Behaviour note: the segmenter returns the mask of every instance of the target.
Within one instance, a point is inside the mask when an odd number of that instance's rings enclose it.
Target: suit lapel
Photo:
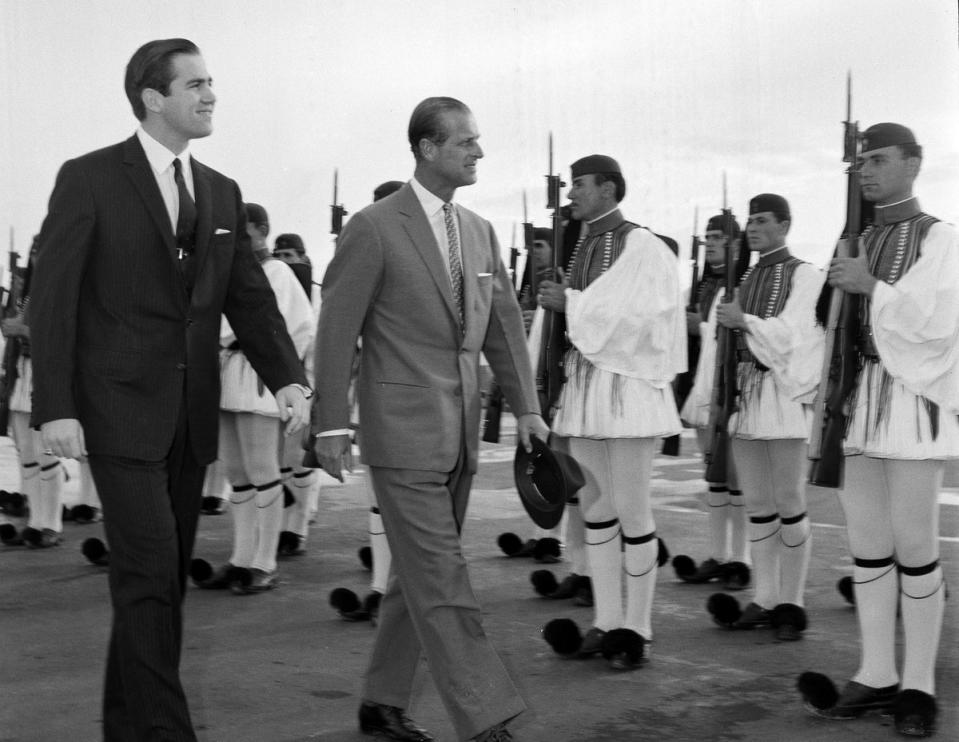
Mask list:
[[[175,258],[175,239],[169,215],[157,185],[156,179],[140,143],[135,135],[124,142],[124,162],[126,166],[125,171],[139,194],[164,241],[171,258]]]
[[[433,280],[438,289],[451,316],[458,323],[458,311],[454,305],[448,273],[431,226],[412,187],[407,184],[396,195],[399,213],[405,217],[403,225],[413,245],[426,265]]]
[[[212,218],[212,196],[211,181],[206,167],[191,157],[197,215],[197,224],[195,236],[196,266],[196,273],[199,274],[209,253],[209,242],[213,231]]]
[[[483,237],[476,219],[469,213],[457,208],[459,220],[461,247],[461,256],[463,268],[464,316],[468,327],[471,319],[469,308],[473,306],[473,301],[478,289],[477,285],[480,262],[479,250],[483,244]]]

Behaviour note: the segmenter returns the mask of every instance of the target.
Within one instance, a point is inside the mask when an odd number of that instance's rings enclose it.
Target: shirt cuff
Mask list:
[[[335,429],[317,433],[318,438],[339,436],[340,435],[350,435],[352,431],[349,429]]]

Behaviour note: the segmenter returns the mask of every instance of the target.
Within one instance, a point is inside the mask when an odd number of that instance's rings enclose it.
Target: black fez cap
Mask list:
[[[708,220],[706,231],[725,231],[725,219],[724,215],[720,214],[712,217]],[[740,232],[740,227],[734,218],[730,216],[729,221],[731,228],[733,238],[739,237]]]
[[[789,205],[785,198],[777,194],[763,193],[752,198],[749,203],[749,215],[764,212],[772,212],[779,221],[791,220],[791,215]]]
[[[390,180],[383,183],[376,187],[373,192],[373,201],[375,202],[382,199],[396,191],[403,186],[403,181]]]
[[[286,249],[292,249],[301,255],[305,254],[305,247],[302,239],[298,234],[290,233],[284,233],[276,237],[274,248],[274,252]]]
[[[261,205],[251,202],[245,204],[246,215],[249,222],[257,226],[264,226],[269,227],[269,222],[267,212]]]
[[[910,129],[902,125],[894,123],[879,123],[868,128],[862,135],[862,154],[871,151],[891,146],[902,145],[913,145],[917,144],[914,134]]]
[[[552,228],[537,227],[533,229],[533,237],[534,241],[539,240],[546,241],[551,243],[552,239]]]
[[[612,158],[607,156],[594,154],[582,158],[578,160],[571,165],[571,172],[573,179],[588,174],[613,173],[622,174],[619,164]]]

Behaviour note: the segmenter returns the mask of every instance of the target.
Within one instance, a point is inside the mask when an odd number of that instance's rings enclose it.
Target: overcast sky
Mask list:
[[[956,0],[624,0],[614,1],[389,0],[0,0],[0,157],[0,225],[12,225],[21,253],[40,226],[57,170],[65,159],[128,137],[137,126],[122,91],[123,68],[136,47],[150,39],[185,35],[202,49],[218,96],[213,135],[192,145],[196,158],[238,180],[246,199],[266,206],[274,232],[299,232],[321,270],[333,250],[328,221],[334,168],[339,170],[341,201],[351,213],[370,202],[373,188],[384,180],[410,178],[413,162],[404,136],[415,103],[430,95],[453,95],[474,109],[485,151],[477,185],[459,190],[457,200],[490,219],[507,248],[526,193],[531,220],[548,227],[545,196],[548,133],[555,137],[554,167],[569,181],[569,163],[591,152],[613,155],[623,166],[628,192],[622,206],[627,217],[678,239],[686,256],[697,206],[700,234],[708,217],[722,207],[722,172],[727,172],[729,204],[741,219],[752,194],[777,191],[791,202],[794,218],[790,242],[797,255],[823,265],[843,224],[845,176],[841,156],[847,70],[853,74],[853,117],[865,125],[891,120],[911,126],[927,153],[916,191],[928,213],[959,223],[959,56]]]

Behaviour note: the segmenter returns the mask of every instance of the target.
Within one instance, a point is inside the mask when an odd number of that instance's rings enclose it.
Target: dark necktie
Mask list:
[[[179,198],[179,206],[176,230],[177,256],[183,279],[186,285],[188,293],[192,292],[195,276],[195,268],[193,259],[197,216],[197,211],[195,203],[186,187],[182,172],[182,164],[179,158],[173,160],[174,176]]]
[[[463,272],[460,249],[453,214],[453,206],[446,202],[443,206],[445,225],[447,234],[449,253],[450,279],[453,298],[458,311],[461,330],[465,330],[463,292]]]
[[[176,237],[178,249],[178,256],[182,259],[184,255],[192,253],[193,249],[197,217],[196,205],[188,191],[182,173],[182,164],[180,158],[175,158],[173,162],[174,170],[174,176],[179,198],[179,207],[176,228]]]

